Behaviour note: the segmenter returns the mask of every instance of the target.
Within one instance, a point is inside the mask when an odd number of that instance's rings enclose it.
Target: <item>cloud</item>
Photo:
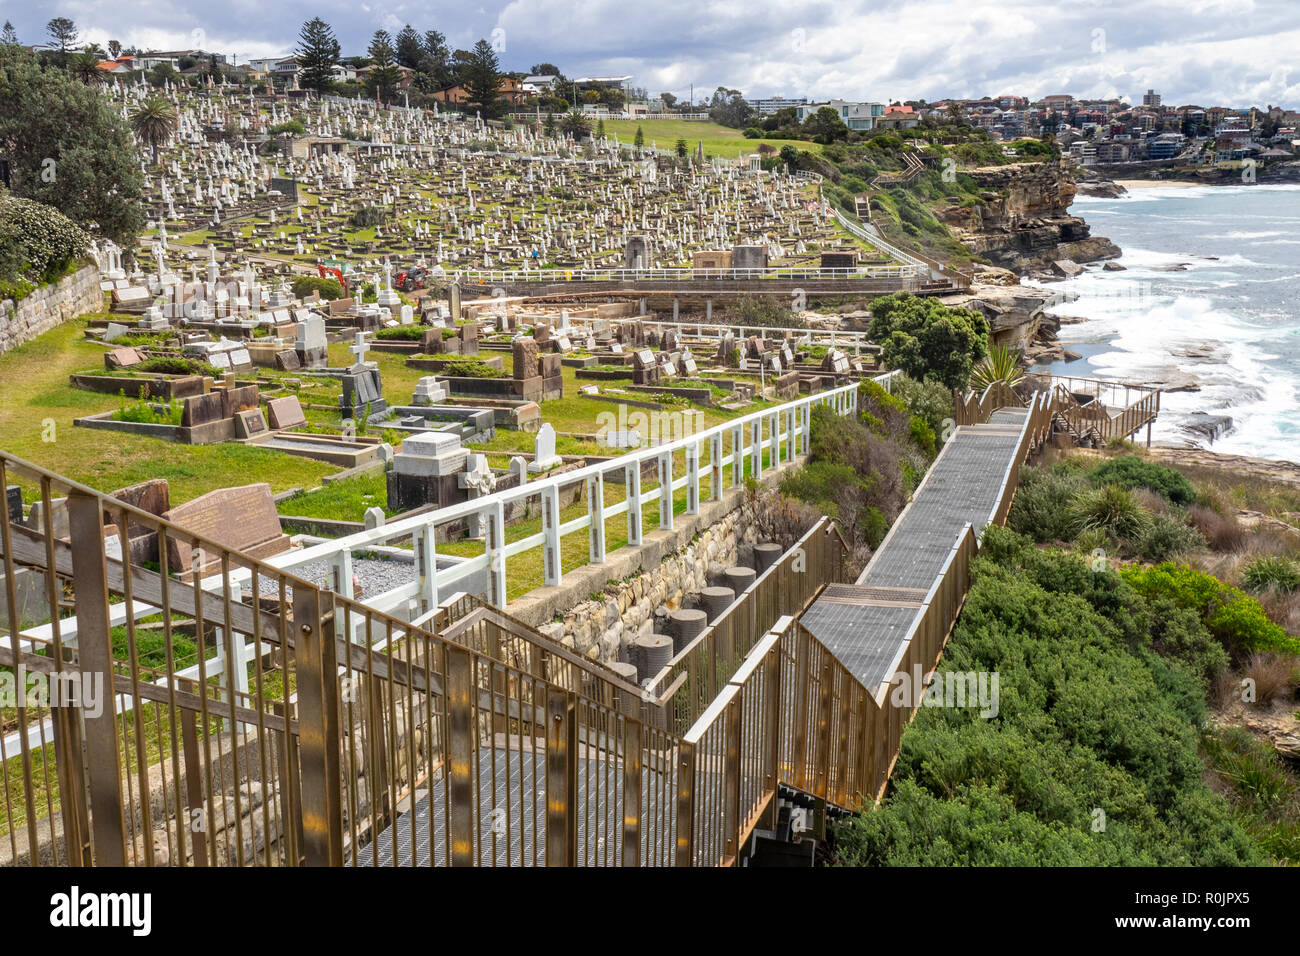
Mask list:
[[[426,0],[317,0],[302,2],[159,0],[65,0],[39,6],[0,0],[0,18],[12,19],[24,42],[40,42],[48,17],[74,18],[86,39],[159,49],[203,45],[244,59],[290,52],[303,20],[319,15],[333,26],[347,56],[362,53],[375,29],[397,30],[404,24],[443,31],[453,48],[465,48],[501,29],[503,67],[523,70],[540,61],[556,62],[568,75],[632,74],[635,86],[687,96],[693,83],[697,101],[721,84],[753,96],[775,94],[879,100],[1018,93],[1032,97],[1054,92],[1135,98],[1151,86],[1169,103],[1296,106],[1300,96],[1300,71],[1291,66],[1300,37],[1293,0],[915,0],[787,2],[783,0],[664,0],[648,4],[618,0],[498,0],[473,7]]]

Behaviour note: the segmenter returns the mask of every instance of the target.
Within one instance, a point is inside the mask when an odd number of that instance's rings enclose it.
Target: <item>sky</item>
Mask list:
[[[346,56],[362,54],[375,30],[438,29],[455,50],[486,38],[497,48],[503,70],[527,70],[535,63],[552,62],[570,77],[629,74],[653,96],[664,91],[700,100],[720,85],[741,90],[748,97],[775,95],[879,101],[1014,94],[1036,97],[1052,93],[1139,101],[1148,87],[1162,94],[1166,105],[1300,106],[1300,4],[1295,0],[968,0],[955,3],[936,0],[649,0],[459,0],[311,0],[170,0],[58,0],[51,2],[0,0],[0,21],[11,20],[25,44],[45,41],[45,22],[58,15],[75,20],[83,39],[157,49],[204,48],[245,59],[292,53],[302,21],[319,15],[333,27]]]

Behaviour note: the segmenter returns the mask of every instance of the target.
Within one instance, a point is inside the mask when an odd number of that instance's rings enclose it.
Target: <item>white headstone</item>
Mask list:
[[[551,423],[543,423],[537,434],[535,441],[534,460],[528,465],[528,471],[535,474],[543,472],[561,463],[561,459],[555,455],[555,431]]]

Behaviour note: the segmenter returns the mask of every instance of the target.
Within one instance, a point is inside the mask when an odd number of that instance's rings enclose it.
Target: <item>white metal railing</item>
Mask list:
[[[457,281],[481,284],[530,282],[651,281],[764,280],[823,280],[906,279],[928,274],[930,267],[915,260],[903,265],[867,266],[847,268],[793,267],[757,269],[699,269],[687,267],[630,269],[618,268],[567,269],[563,268],[508,270],[459,270],[453,275]]]
[[[775,336],[792,338],[798,345],[818,345],[841,346],[854,349],[855,353],[860,353],[864,347],[872,344],[867,332],[829,329],[764,326],[753,326],[707,320],[689,322],[645,318],[641,316],[623,317],[622,321],[642,319],[645,326],[652,328],[661,334],[664,328],[676,329],[683,334],[692,334],[697,337],[721,339],[729,331],[739,341],[752,336],[767,338]],[[570,324],[589,324],[592,320],[588,318],[570,316]],[[552,334],[558,334],[564,330],[554,330]]]
[[[857,387],[855,383],[758,411],[667,443],[637,450],[553,477],[544,477],[518,486],[323,543],[271,557],[265,563],[291,573],[305,565],[325,563],[335,569],[341,595],[352,599],[351,554],[410,536],[413,542],[417,573],[413,581],[363,599],[367,606],[402,617],[429,612],[450,591],[466,590],[467,577],[486,573],[488,601],[503,609],[507,604],[506,558],[542,548],[545,586],[559,586],[562,576],[562,543],[567,534],[588,534],[588,559],[579,565],[605,562],[605,521],[626,514],[628,545],[642,544],[642,507],[659,502],[659,529],[673,528],[673,492],[686,488],[686,514],[698,514],[705,471],[709,474],[710,501],[722,498],[724,468],[732,466],[729,487],[739,487],[746,476],[757,477],[807,452],[813,406],[829,404],[840,414],[853,414],[857,407]],[[445,568],[437,567],[436,540],[437,528],[465,520],[483,528],[484,552]],[[505,508],[529,499],[540,502],[543,530],[515,541],[505,542]],[[561,523],[559,489],[579,483],[585,486],[586,514]],[[626,492],[623,501],[605,504],[605,476],[620,473]],[[644,493],[641,488],[641,467],[649,461],[657,465],[660,486]],[[674,474],[674,455],[685,453],[685,473]],[[230,578],[240,584],[249,574],[237,568]],[[873,379],[888,387],[896,371]],[[701,450],[708,445],[708,463],[701,464]]]

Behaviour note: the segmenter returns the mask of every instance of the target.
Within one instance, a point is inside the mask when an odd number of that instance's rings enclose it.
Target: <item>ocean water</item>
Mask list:
[[[1041,285],[1066,299],[1048,307],[1058,315],[1082,317],[1081,323],[1061,325],[1060,341],[1085,358],[1048,367],[1054,374],[1195,386],[1197,390],[1164,393],[1153,441],[1200,445],[1220,451],[1300,462],[1300,185],[1254,185],[1139,188],[1115,199],[1078,197],[1070,211],[1087,219],[1094,235],[1107,236],[1123,250],[1124,271],[1106,272],[1096,263],[1077,279]],[[1190,415],[1201,412],[1232,417],[1233,430],[1210,445],[1184,428]]]

